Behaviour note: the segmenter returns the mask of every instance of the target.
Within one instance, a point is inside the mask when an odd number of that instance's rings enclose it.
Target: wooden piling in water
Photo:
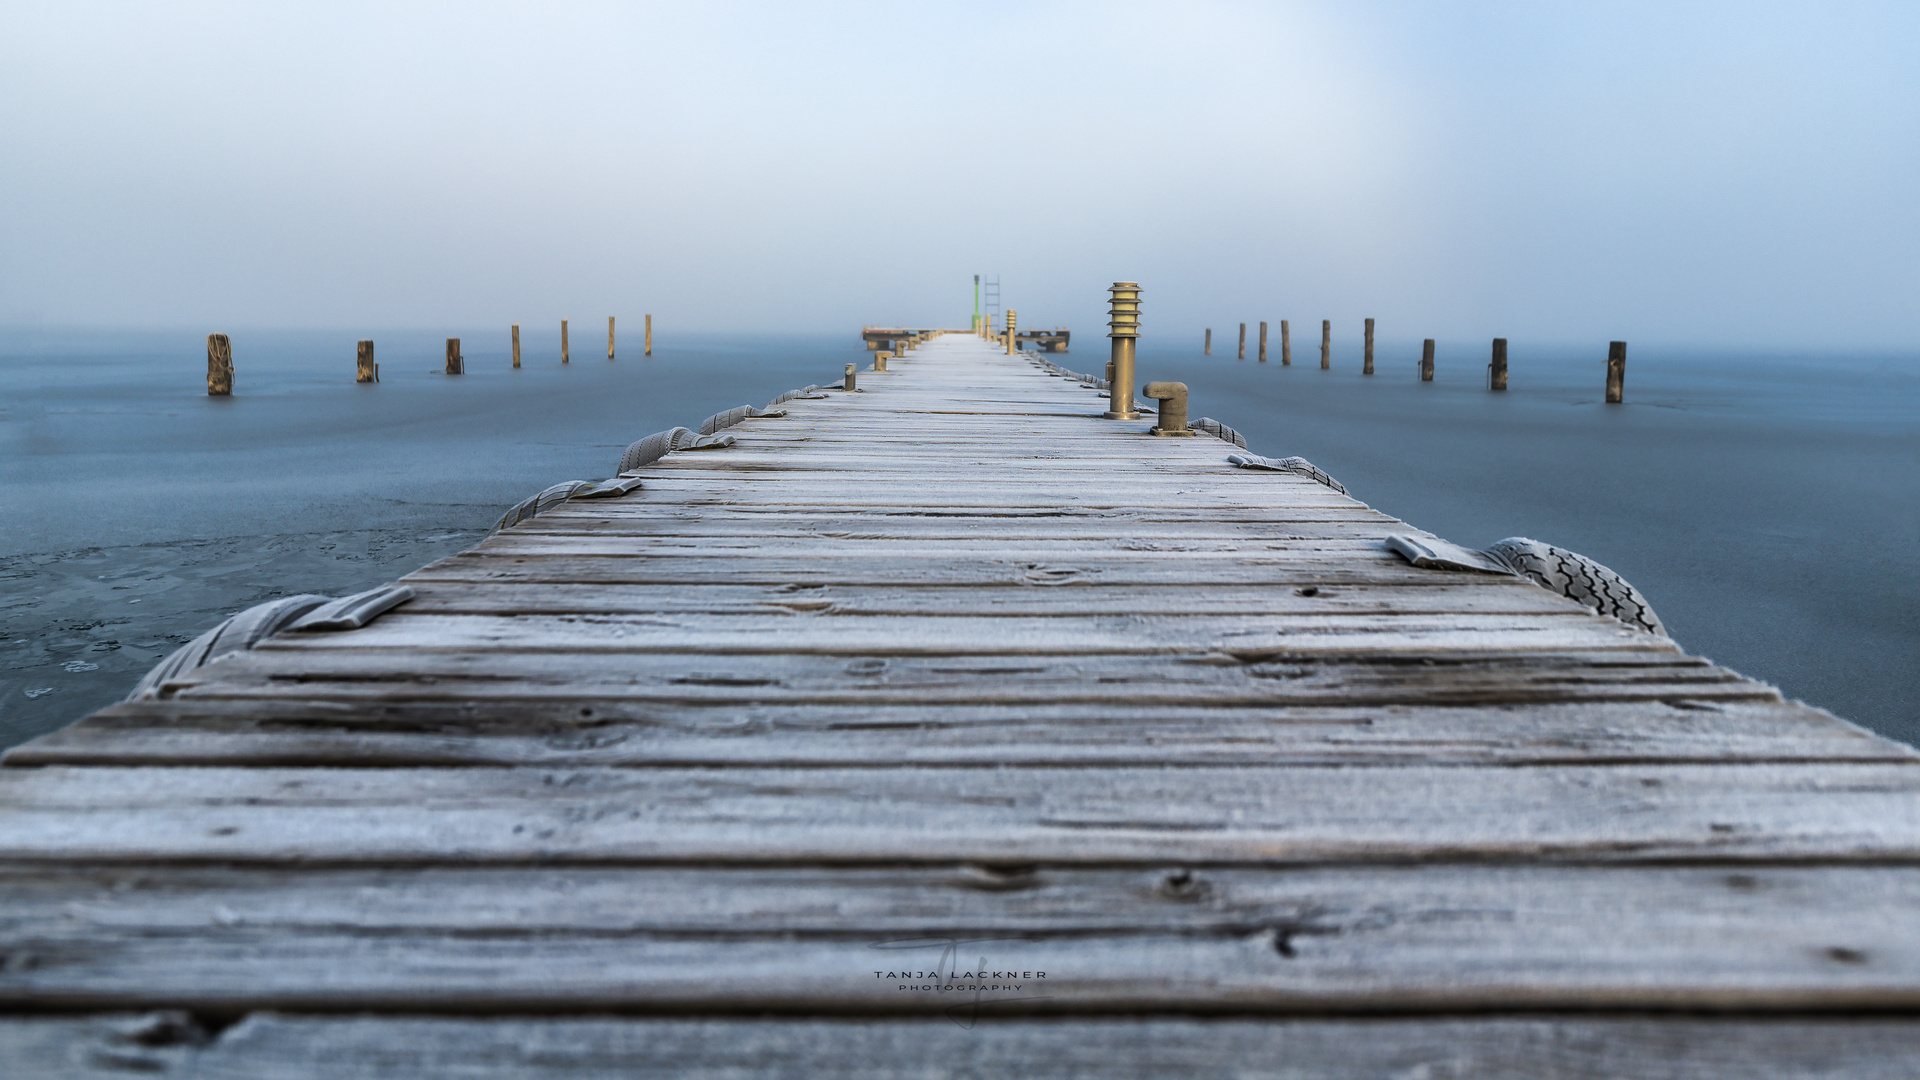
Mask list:
[[[1289,320],[1280,320],[1281,344],[1281,361],[1283,366],[1290,366],[1291,362]]]
[[[1259,335],[1258,362],[1265,363],[1268,359],[1268,322],[1262,321],[1259,325]]]
[[[1421,382],[1432,382],[1434,373],[1435,339],[1424,339],[1422,354],[1419,369],[1419,377]]]
[[[1507,338],[1497,338],[1492,340],[1492,349],[1489,367],[1490,374],[1489,381],[1490,390],[1503,391],[1507,390],[1508,375]]]
[[[1211,328],[1206,328],[1203,349],[1203,355],[1210,356],[1211,350]]]
[[[207,372],[208,396],[231,396],[234,375],[230,339],[227,334],[209,334],[207,340],[208,367]]]
[[[608,316],[608,333],[607,356],[609,360],[615,360],[615,318],[612,316]]]
[[[1320,354],[1320,366],[1322,370],[1330,370],[1330,353],[1331,325],[1330,320],[1323,320],[1321,349]]]
[[[357,345],[356,368],[356,383],[371,383],[376,382],[374,354],[374,342],[370,340],[360,340]]]
[[[1606,388],[1606,402],[1612,404],[1623,402],[1624,392],[1624,370],[1626,358],[1626,343],[1622,341],[1610,342],[1607,363]]]
[[[1375,336],[1375,320],[1367,317],[1364,321],[1364,345],[1363,374],[1369,376],[1374,374],[1374,366],[1375,352],[1374,348]]]
[[[652,350],[652,319],[651,314],[646,314],[645,319],[644,344],[644,355],[650,357]]]
[[[1239,324],[1239,337],[1238,344],[1237,359],[1244,360],[1246,352],[1246,333],[1247,325],[1244,321]]]
[[[518,324],[513,324],[511,332],[512,346],[512,366],[517,369],[521,367],[520,330]]]
[[[447,338],[445,352],[445,374],[452,375],[458,375],[463,374],[463,359],[461,351],[459,338]]]
[[[568,327],[568,320],[564,319],[561,322],[561,362],[567,365],[570,361],[569,350]]]

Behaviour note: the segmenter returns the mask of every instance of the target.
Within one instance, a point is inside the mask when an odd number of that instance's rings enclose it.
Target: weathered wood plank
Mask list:
[[[1320,707],[1252,710],[1130,705],[1074,706],[699,704],[598,700],[585,707],[575,701],[347,702],[191,697],[118,706],[7,754],[9,765],[87,764],[437,766],[488,765],[576,766],[952,764],[992,765],[1311,764],[1586,764],[1913,760],[1918,752],[1798,704],[1688,701],[1499,707]]]
[[[719,474],[745,481],[778,477],[782,483],[829,482],[850,485],[943,483],[962,484],[978,489],[1017,485],[1102,482],[1132,487],[1150,481],[1170,482],[1180,488],[1192,488],[1213,469],[1239,472],[1225,461],[1225,449],[1215,459],[1204,462],[1178,459],[1146,463],[1119,457],[1068,462],[1066,458],[1005,457],[948,459],[936,469],[897,458],[817,455],[813,453],[689,455],[668,467],[652,467],[640,471],[651,487],[666,490],[672,481]],[[1262,472],[1246,482],[1272,487],[1312,482],[1283,473]]]
[[[1047,587],[1089,585],[1280,585],[1298,587],[1379,583],[1416,586],[1463,581],[1461,575],[1413,567],[1402,558],[1381,553],[1327,553],[1279,550],[1223,554],[1173,563],[1149,553],[1086,552],[1062,559],[1047,553],[1038,558],[1000,557],[922,559],[905,550],[890,556],[852,557],[829,544],[807,556],[777,556],[759,552],[749,559],[717,552],[686,552],[664,560],[645,553],[579,555],[547,554],[534,547],[510,552],[485,545],[432,563],[402,580],[688,585],[710,584],[835,585],[1026,585]],[[1483,574],[1496,587],[1519,587],[1526,583]]]
[[[944,525],[955,530],[1058,523],[1070,528],[1084,524],[1095,529],[1103,523],[1140,526],[1151,530],[1155,525],[1277,527],[1291,522],[1376,524],[1394,520],[1363,504],[1299,506],[1275,505],[1066,507],[985,505],[966,507],[877,506],[852,508],[830,505],[685,504],[666,496],[651,500],[634,500],[631,495],[624,499],[567,502],[516,528],[532,529],[551,518],[556,522],[603,520],[695,528],[725,528],[733,524],[763,523],[769,532],[841,523],[841,531],[857,532],[894,523]],[[1423,531],[1406,526],[1397,530],[1425,536]]]
[[[1604,653],[1463,653],[1441,662],[1409,662],[1392,655],[1374,658],[1316,657],[1259,649],[1178,655],[817,657],[788,654],[525,653],[505,651],[257,650],[184,674],[163,688],[165,695],[411,701],[545,698],[589,703],[607,699],[774,704],[969,705],[1232,706],[1518,704],[1581,701],[1686,700],[1780,700],[1774,689],[1650,642],[1646,648]]]
[[[1336,1080],[1753,1080],[1907,1080],[1920,1049],[1920,1025],[1906,1019],[1722,1016],[1654,1017],[1546,1016],[1414,1019],[1346,1018],[1289,1019],[1141,1017],[1035,1019],[1007,1005],[949,1001],[939,1016],[866,1019],[841,1016],[726,1018],[501,1018],[331,1016],[254,1013],[213,1038],[186,1013],[0,1017],[0,1054],[26,1075],[120,1080],[130,1073],[159,1073],[217,1080],[389,1080],[396,1076],[454,1076],[498,1080],[536,1075],[578,1080],[790,1078],[1000,1076],[1065,1077]]]
[[[595,535],[731,541],[806,540],[823,546],[846,540],[897,540],[917,542],[1094,541],[1248,542],[1270,539],[1373,539],[1416,532],[1376,514],[1373,521],[1352,520],[1367,511],[1302,512],[1299,520],[1264,520],[1257,522],[1180,521],[1149,524],[1137,518],[1114,518],[1082,522],[1074,519],[1023,519],[958,522],[950,518],[911,518],[888,520],[846,515],[833,520],[761,517],[757,520],[708,520],[648,513],[645,506],[601,510],[575,506],[566,513],[549,512],[513,528],[515,538],[537,535]],[[1345,520],[1313,521],[1308,517],[1346,515]]]
[[[1419,650],[1437,656],[1453,651],[1503,649],[1514,651],[1643,649],[1649,635],[1570,604],[1562,611],[1543,613],[1200,615],[975,616],[823,615],[814,613],[591,615],[389,615],[358,631],[276,637],[260,644],[255,654],[361,649],[599,653],[626,652],[726,654],[759,652],[818,656],[975,655],[1072,656],[1265,649],[1301,655],[1332,651],[1342,655]]]
[[[971,582],[1049,587],[1089,584],[1119,586],[1159,584],[1324,586],[1378,583],[1417,585],[1461,580],[1457,575],[1416,568],[1397,557],[1331,557],[1299,552],[1264,551],[1257,555],[1229,555],[1170,564],[1154,557],[1089,552],[1070,558],[988,558],[925,560],[905,555],[888,558],[843,557],[830,548],[804,557],[775,557],[761,553],[750,559],[707,553],[657,559],[635,554],[590,556],[491,551],[485,546],[437,561],[403,579],[595,584],[962,585]]]
[[[1221,561],[1233,565],[1264,559],[1313,561],[1372,560],[1384,563],[1401,558],[1384,547],[1385,531],[1378,536],[1316,537],[1288,533],[1222,540],[1196,538],[1169,540],[1092,539],[1025,540],[988,538],[900,539],[773,537],[682,538],[593,532],[578,534],[522,534],[509,529],[483,542],[479,550],[496,557],[563,557],[694,558],[803,558],[811,555],[839,559],[918,559],[922,564],[991,559],[1022,562],[1071,561],[1087,558],[1153,563],[1178,573],[1184,563]]]
[[[1880,861],[1920,859],[1920,764],[1777,765],[1477,768],[1415,767],[950,768],[946,767],[655,769],[324,769],[50,767],[0,770],[0,858],[131,860],[507,861],[640,860],[853,862],[1011,860],[1108,863],[1140,860],[1253,861],[1543,858],[1634,861],[1679,859]]]
[[[1044,997],[1048,1012],[1103,1011],[1151,1002],[1164,1011],[1229,1008],[1271,1011],[1593,1008],[1908,1009],[1920,1002],[1920,950],[1902,930],[1920,911],[1920,868],[1356,867],[1278,871],[1175,865],[1120,870],[988,865],[908,868],[556,868],[547,872],[428,869],[77,868],[50,874],[35,865],[0,870],[0,948],[17,960],[0,973],[0,1004],[87,1008],[544,1010],[626,1008],[930,1011],[954,998],[920,985],[987,982],[994,1002]]]
[[[977,615],[1028,616],[1109,615],[1151,612],[1194,612],[1213,616],[1271,614],[1326,614],[1555,613],[1568,611],[1570,600],[1516,579],[1509,588],[1490,587],[1436,574],[1430,583],[1304,589],[1285,585],[1125,585],[1055,589],[1008,584],[829,586],[802,590],[785,585],[715,584],[687,587],[545,583],[474,583],[411,578],[416,594],[403,610],[408,614],[574,614],[709,613],[788,612],[845,615]]]
[[[689,505],[709,501],[773,504],[818,504],[912,506],[1035,505],[1079,507],[1188,506],[1227,503],[1245,505],[1353,506],[1355,501],[1316,482],[1289,474],[1228,469],[1217,475],[1130,476],[1097,490],[1075,476],[1004,477],[955,479],[934,475],[891,483],[870,479],[861,483],[849,477],[737,472],[645,474],[640,503],[674,495]]]

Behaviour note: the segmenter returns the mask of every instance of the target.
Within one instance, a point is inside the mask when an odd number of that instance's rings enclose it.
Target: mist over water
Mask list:
[[[204,337],[185,333],[40,333],[0,338],[0,478],[9,511],[0,526],[0,745],[19,743],[119,699],[154,661],[232,612],[277,595],[364,590],[472,545],[510,504],[556,481],[608,477],[631,440],[741,403],[760,404],[790,387],[836,381],[845,363],[869,360],[855,335],[657,335],[654,357],[641,358],[637,319],[613,362],[605,360],[604,322],[575,323],[571,364],[559,364],[558,330],[523,327],[523,368],[511,369],[505,328],[462,332],[467,375],[442,375],[444,334],[375,333],[380,385],[353,383],[354,333],[306,331],[235,334],[236,396],[212,400],[204,394]],[[1296,335],[1293,366],[1280,365],[1276,322],[1269,363],[1233,358],[1232,328],[1217,333],[1213,357],[1150,335],[1142,340],[1138,380],[1177,379],[1192,387],[1192,410],[1240,429],[1256,453],[1307,456],[1376,508],[1471,547],[1519,534],[1584,552],[1640,586],[1681,645],[1893,737],[1920,742],[1920,364],[1896,354],[1766,355],[1629,348],[1626,405],[1602,405],[1604,342],[1580,350],[1511,343],[1511,390],[1485,390],[1486,343],[1440,342],[1435,383],[1416,381],[1417,343],[1381,339],[1374,377],[1361,376],[1357,334],[1337,333],[1331,371],[1318,369],[1318,332]],[[1099,373],[1107,355],[1098,328],[1084,328],[1066,367]]]

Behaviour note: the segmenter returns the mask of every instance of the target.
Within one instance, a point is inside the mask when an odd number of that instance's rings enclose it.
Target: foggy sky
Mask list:
[[[1141,281],[1149,336],[1262,319],[1380,318],[1383,335],[1913,349],[1920,325],[1920,4],[1774,4],[1469,3],[792,5],[778,4],[3,4],[0,12],[0,325],[425,328],[653,314],[665,329],[846,331],[862,322],[965,325],[974,273],[998,273],[1023,323],[1102,333],[1104,287],[1117,278]]]

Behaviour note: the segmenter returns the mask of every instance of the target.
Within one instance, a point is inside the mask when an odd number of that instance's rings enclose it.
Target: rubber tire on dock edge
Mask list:
[[[1511,537],[1495,542],[1484,553],[1537,584],[1638,629],[1665,637],[1664,627],[1644,596],[1619,574],[1587,557],[1524,537]]]

